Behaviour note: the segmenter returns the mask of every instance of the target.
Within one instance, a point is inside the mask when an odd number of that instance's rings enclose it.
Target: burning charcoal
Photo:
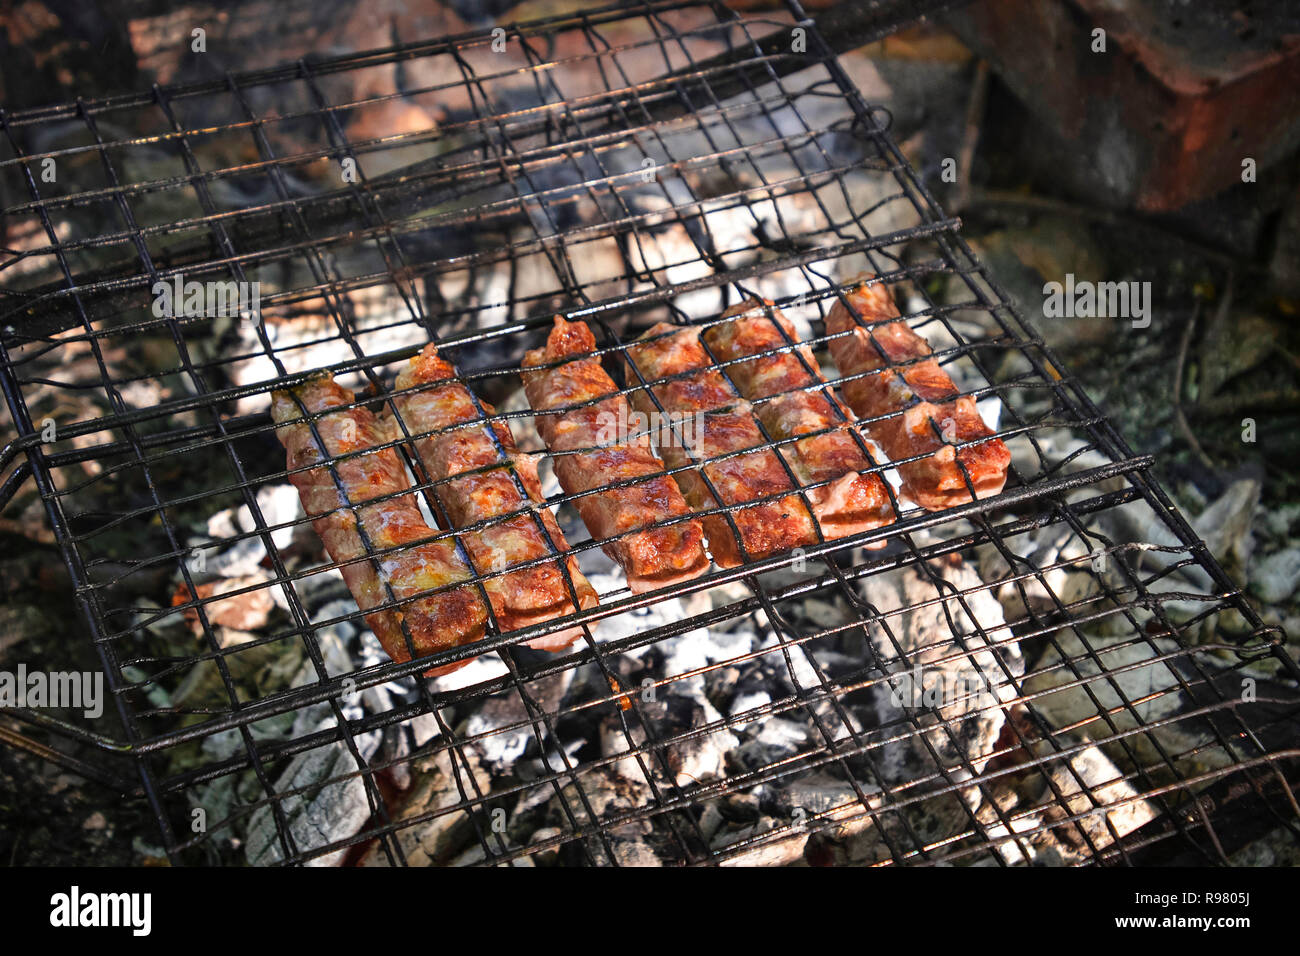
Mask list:
[[[650,845],[642,841],[611,840],[617,866],[626,867],[662,867],[663,863]]]
[[[828,629],[842,626],[856,619],[843,604],[815,597],[811,597],[804,600],[800,606],[801,615],[810,621],[820,629]]]
[[[764,658],[766,668],[788,690],[798,693],[821,687],[824,678],[818,676],[818,668],[827,680],[862,668],[861,662],[831,649],[827,640],[805,642],[796,644],[781,640],[775,633],[770,632],[758,645],[759,649],[770,649]]]
[[[439,813],[462,802],[466,796],[473,798],[476,792],[486,794],[491,790],[491,777],[471,754],[454,758],[445,750],[415,763],[415,785],[403,798],[394,816],[395,823],[432,813],[436,815],[396,831],[395,837],[410,865],[445,865],[471,841],[475,839],[475,830],[463,809]],[[377,840],[361,860],[361,866],[384,866],[389,863],[381,845]],[[490,832],[485,809],[478,806],[480,830],[486,834]],[[452,765],[453,758],[459,773],[460,787]]]
[[[318,624],[325,621],[337,621],[326,626],[342,640],[346,642],[351,640],[364,630],[364,620],[360,615],[355,602],[348,597],[329,601],[311,610],[311,621]],[[361,642],[365,656],[366,665],[386,659],[376,639],[371,635]],[[346,593],[340,578],[339,583],[339,593]]]
[[[563,740],[562,745],[563,754],[552,745],[546,748],[539,757],[525,759],[514,766],[514,773],[521,779],[527,781],[536,781],[563,772],[566,765],[571,767],[580,762],[576,756],[579,751],[588,746],[588,740],[584,738]],[[521,799],[516,811],[522,813],[532,801],[545,802],[550,796],[550,791],[539,787],[528,791]]]
[[[760,844],[723,860],[721,865],[733,867],[770,866],[784,866],[801,862],[809,837],[808,833],[795,830],[775,842]],[[723,851],[760,838],[785,823],[770,817],[762,817],[755,823],[736,830],[725,829],[719,832],[713,841],[713,850]]]
[[[724,729],[713,731],[707,734],[688,738],[670,746],[668,750],[668,763],[678,786],[687,786],[723,776],[727,752],[738,746],[739,742],[733,734]],[[679,719],[677,725],[683,729],[668,731],[675,736],[683,731],[721,720],[720,714],[706,701],[699,703],[670,698],[670,720],[674,708]]]
[[[499,766],[512,764],[523,755],[532,739],[533,731],[529,725],[508,730],[495,730],[512,722],[515,710],[503,701],[491,700],[476,713],[471,715],[465,727],[465,736],[477,738],[473,744],[487,764]],[[486,738],[478,736],[487,733]],[[517,709],[522,712],[522,705]]]
[[[531,854],[530,858],[539,866],[552,866],[558,861],[558,848],[552,847]],[[534,832],[530,840],[530,844],[539,844],[555,838],[561,837],[565,831],[557,827],[543,827]]]
[[[619,816],[648,804],[651,796],[651,790],[646,786],[618,776],[604,768],[598,768],[591,772],[579,775],[575,781],[565,784],[562,790],[564,804],[569,808],[579,826],[592,825],[611,817]],[[612,839],[637,840],[649,834],[653,828],[649,820],[641,819],[605,830]],[[568,819],[557,797],[553,797],[550,806],[550,819],[555,826],[568,827]],[[598,860],[603,854],[598,841],[589,841],[588,852]],[[568,844],[566,850],[573,852],[575,844]],[[587,812],[588,803],[594,818]]]
[[[843,781],[821,773],[814,773],[795,779],[777,791],[772,802],[779,815],[794,820],[810,820],[815,817],[824,820],[848,821],[864,812],[864,806],[853,787]],[[857,828],[847,824],[841,827],[831,828],[828,834],[834,837],[844,837]],[[863,788],[869,800],[877,793],[876,788]]]
[[[621,723],[615,715],[609,715],[602,721],[599,733],[602,757],[611,757],[629,752],[629,744]],[[655,757],[651,752],[640,755],[640,764],[636,756],[626,756],[610,765],[612,772],[627,780],[637,782],[646,782],[646,772],[641,769],[641,762],[653,776]],[[644,730],[639,726],[633,725],[629,731],[633,747],[639,747],[644,745],[646,737]]]
[[[723,667],[709,672],[705,678],[705,693],[709,700],[721,711],[726,712],[730,715],[732,708],[728,702],[734,698],[742,672],[739,667]]]
[[[724,729],[679,740],[667,748],[666,759],[671,778],[678,786],[686,786],[717,777],[723,773],[726,753],[739,745],[734,735]],[[638,703],[638,709],[650,724],[655,739],[678,738],[709,723],[721,720],[721,716],[706,699],[668,692],[654,701]],[[601,725],[602,756],[611,757],[629,752],[628,741],[618,717],[610,714]],[[613,764],[613,772],[627,780],[642,782],[646,777],[634,756],[627,756]],[[663,768],[658,755],[652,750],[642,754],[640,759],[656,778],[662,778]],[[630,732],[633,745],[642,747],[646,740],[645,730],[631,722]]]
[[[1035,831],[1043,825],[1041,819],[1036,816],[1014,819],[1010,828],[1000,822],[990,825],[983,829],[982,834],[986,839],[994,844],[994,850],[1008,866],[1022,865],[1035,862],[1038,855],[1031,842],[1027,838],[1007,839]]]
[[[1224,782],[1295,743],[1293,668],[1267,639],[1300,619],[1296,510],[1261,514],[1260,483],[1197,464],[1276,451],[1290,434],[1278,416],[1236,436],[1235,402],[1284,391],[1291,374],[1272,319],[1253,319],[1217,293],[1222,313],[1129,336],[1127,320],[1048,322],[1047,340],[1091,343],[1085,374],[1132,390],[1141,446],[1131,453],[1024,318],[1054,311],[1046,280],[1087,287],[1136,319],[1179,313],[1200,265],[1175,282],[1112,282],[1097,237],[1034,204],[1027,228],[1006,195],[976,195],[968,162],[971,53],[953,47],[939,64],[873,55],[789,56],[788,26],[763,14],[718,24],[717,5],[657,3],[493,31],[502,2],[322,5],[291,23],[260,0],[242,16],[207,18],[212,72],[187,38],[194,18],[141,14],[128,31],[154,92],[5,112],[18,137],[0,164],[0,285],[11,454],[4,530],[30,538],[42,567],[0,569],[0,583],[31,600],[0,612],[0,651],[121,661],[123,714],[162,785],[153,810],[174,860],[272,864],[314,854],[313,865],[492,865],[504,850],[521,866],[730,864],[1079,863],[1153,819],[1155,792],[1184,812],[1189,778]],[[773,299],[805,345],[776,351],[825,360],[834,306],[863,271],[879,276],[937,361],[909,373],[906,408],[957,399],[1005,439],[1015,467],[1005,495],[953,513],[905,508],[878,551],[826,534],[815,560],[778,549],[788,567],[762,572],[728,562],[652,597],[599,549],[555,477],[567,459],[539,441],[520,366],[551,316],[599,328],[599,366],[650,410],[620,351],[657,323],[710,330],[734,302]],[[398,411],[397,366],[433,342],[471,388],[510,420],[600,601],[580,643],[559,654],[502,647],[439,679],[416,672],[355,691],[347,680],[393,667],[276,459],[267,400],[319,372],[337,376],[371,413]],[[1194,528],[1240,584],[1276,606],[1257,616],[1171,511],[1138,453],[1180,448],[1172,472],[1224,493],[1196,500]],[[921,182],[977,205],[985,252],[1018,260],[1004,275],[1028,297],[1019,311],[961,243]],[[768,439],[817,431],[795,401],[748,388]],[[383,556],[335,503],[346,559],[400,565],[416,552],[400,543]],[[1231,807],[1216,799],[1217,835],[1197,827],[1140,845],[1142,855],[1237,835]],[[427,490],[407,530],[447,528],[449,486]],[[620,487],[620,455],[591,454],[594,494]],[[418,450],[395,436],[387,471],[423,480]],[[123,834],[118,817],[67,813],[75,834]],[[1295,211],[1283,208],[1273,259],[1283,261]],[[849,43],[855,29],[820,39],[807,21],[814,53]],[[929,59],[952,40],[909,31]],[[850,2],[820,24],[854,25]],[[206,835],[184,825],[189,810],[204,810]],[[877,470],[899,488],[902,459]],[[756,50],[768,82],[749,83]],[[114,778],[132,758],[104,755]],[[240,84],[206,83],[230,67]],[[955,440],[940,415],[938,448]],[[899,151],[885,126],[911,138]]]
[[[1063,819],[1068,808],[1069,815],[1086,814],[1076,822],[1060,824],[1049,831],[1065,854],[1082,860],[1089,840],[1096,849],[1103,848],[1156,818],[1159,812],[1152,804],[1143,799],[1109,758],[1098,747],[1089,747],[1068,757],[1068,763],[1052,764],[1049,772],[1052,782],[1065,799],[1063,807],[1050,791],[1045,791],[1043,817],[1047,823]]]
[[[709,802],[704,808],[701,813],[697,824],[701,833],[706,840],[711,840],[726,822],[716,802]]]
[[[481,844],[477,844],[464,851],[447,865],[454,867],[482,866],[487,857]],[[494,864],[501,867],[533,867],[537,865],[531,856],[524,855]],[[496,854],[515,851],[519,848],[508,843],[503,847],[496,845],[494,841],[489,841],[489,848]]]
[[[347,838],[357,832],[371,815],[364,782],[357,774],[357,762],[344,743],[337,742],[296,755],[275,783],[275,793],[303,789],[279,801],[299,851],[306,852],[315,847]],[[249,861],[255,865],[275,862],[283,856],[270,806],[262,805],[250,816],[244,850]],[[297,711],[291,730],[262,728],[263,735],[274,733],[296,738],[336,726],[333,712],[325,702]],[[345,670],[349,665],[343,640],[330,628],[322,628],[317,635],[326,666]],[[363,706],[385,709],[390,705],[379,688],[369,688],[361,695],[339,701],[346,719],[354,720],[363,715]],[[380,733],[365,733],[354,737],[361,759],[369,762],[378,752],[384,740]],[[335,851],[310,860],[308,865],[333,865],[342,861],[346,851]],[[291,683],[302,684],[314,679],[315,671],[310,663],[303,663]],[[262,799],[264,794],[256,793],[252,799]]]
[[[472,744],[487,764],[500,768],[512,765],[521,758],[536,737],[537,732],[522,698],[517,692],[512,691],[504,695],[492,697],[480,706],[466,721],[464,736],[471,737],[488,734]],[[572,680],[572,670],[529,684],[526,689],[537,708],[544,712],[554,712]]]
[[[1260,491],[1259,481],[1241,480],[1234,483],[1192,521],[1193,528],[1215,555],[1220,555],[1229,574],[1244,579],[1254,543],[1252,524]],[[1167,547],[1179,547],[1180,543],[1156,512],[1144,502],[1135,502],[1107,513],[1103,525],[1111,536],[1123,541],[1139,541]],[[1186,590],[1185,580],[1207,594],[1213,590],[1209,575],[1197,565],[1182,561],[1183,555],[1143,549],[1135,563],[1137,570],[1149,573],[1154,569],[1163,569],[1176,562],[1182,562],[1176,573],[1184,580],[1155,581],[1151,587],[1160,590]],[[1188,608],[1193,615],[1201,610],[1194,602]]]
[[[1002,584],[996,592],[1009,622],[1028,621],[1030,614],[1051,615],[1057,611],[1057,600],[1066,605],[1084,599],[1099,590],[1096,575],[1105,573],[1105,565],[1094,565],[1090,545],[1071,527],[1047,526],[1027,536],[1027,541],[1016,548],[1016,552],[1027,564],[1018,564],[1013,571],[1000,551],[992,545],[985,546],[980,553],[979,567],[980,577],[990,584],[1016,576],[1021,579]],[[1024,576],[1029,567],[1043,569],[1040,575]]]
[[[283,798],[281,808],[288,821],[289,834],[301,852],[351,836],[359,831],[371,814],[366,798],[365,786],[360,778],[333,779],[357,771],[356,761],[344,745],[335,744],[308,751],[295,757],[275,784],[277,792],[299,788],[307,788],[303,794]],[[283,859],[274,817],[269,808],[264,806],[253,813],[246,842],[246,855],[250,865],[267,865]],[[307,865],[328,866],[341,862],[347,850],[336,850],[309,860]],[[376,738],[361,754],[367,758],[377,744]]]
[[[939,602],[935,585],[913,567],[892,575],[877,575],[865,581],[865,598],[886,617],[883,625],[869,628],[874,647],[892,675],[889,681],[874,688],[876,707],[884,733],[905,738],[888,744],[873,758],[889,782],[914,782],[921,774],[918,767],[933,768],[936,758],[950,780],[963,780],[981,771],[994,748],[1006,718],[999,703],[1017,695],[1010,680],[1023,672],[1023,661],[1006,625],[1001,606],[969,566],[932,568],[933,573],[956,591],[962,591],[969,613],[952,597]],[[970,790],[965,797],[978,805],[979,794]],[[901,607],[908,608],[900,614],[888,614]]]

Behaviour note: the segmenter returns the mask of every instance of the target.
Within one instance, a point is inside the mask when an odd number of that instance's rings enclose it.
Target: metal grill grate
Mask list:
[[[175,861],[412,863],[457,862],[950,862],[1221,861],[1248,832],[1297,825],[1292,738],[1300,673],[1136,457],[994,284],[888,136],[888,115],[863,101],[819,31],[794,1],[787,17],[741,19],[717,3],[637,4],[351,57],[298,63],[210,83],[0,115],[0,187],[17,246],[0,263],[4,391],[20,436],[6,450],[5,502],[34,482],[122,722],[119,733],[21,708],[26,744],[109,780],[134,767]],[[302,514],[283,516],[287,475],[267,410],[270,392],[325,367],[370,406],[391,408],[393,373],[431,339],[523,442],[533,436],[516,370],[556,313],[590,323],[616,377],[628,343],[657,320],[708,327],[728,305],[756,295],[773,300],[817,352],[825,353],[824,315],[861,271],[877,273],[965,394],[976,396],[1014,456],[1003,494],[934,514],[897,499],[895,525],[703,576],[669,591],[634,595],[576,522],[571,497],[549,498],[601,600],[597,607],[432,659],[479,659],[456,676],[422,679],[431,659],[398,664],[383,658]],[[261,284],[261,321],[152,313],[153,287],[175,278]],[[971,680],[961,694],[903,699],[920,671]],[[584,639],[559,656],[529,650],[524,640],[579,623]],[[234,603],[275,606],[248,633],[216,620]],[[372,131],[412,103],[438,124]],[[427,499],[435,485],[408,454],[416,486]],[[400,65],[404,86],[374,93]]]

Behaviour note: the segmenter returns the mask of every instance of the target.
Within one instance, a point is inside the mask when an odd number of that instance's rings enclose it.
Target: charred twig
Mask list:
[[[1176,425],[1201,464],[1212,471],[1215,465],[1205,452],[1189,425],[1183,406],[1182,396],[1187,352],[1200,311],[1200,303],[1198,299],[1184,328],[1180,340],[1175,366],[1173,396],[1173,406]],[[1225,293],[1224,304],[1228,301],[1231,293]]]
[[[959,159],[959,176],[956,196],[953,202],[953,213],[960,213],[970,201],[973,159],[987,105],[990,72],[987,60],[980,59],[977,63],[965,119],[965,125]]]
[[[1182,400],[1186,358],[1200,306],[1199,299],[1190,320],[1184,330],[1180,343],[1175,372],[1174,408],[1177,425],[1202,463],[1208,467],[1212,467],[1209,459],[1188,423],[1185,409]],[[1213,340],[1229,318],[1233,301],[1235,276],[1230,268],[1225,278],[1224,291],[1211,319],[1206,339]],[[1197,399],[1192,402],[1193,408],[1199,403],[1201,397],[1199,391]],[[1203,357],[1201,365],[1203,383],[1205,362]]]
[[[1291,388],[1269,390],[1238,396],[1232,396],[1201,402],[1189,409],[1195,417],[1206,418],[1230,416],[1251,409],[1300,408],[1300,390]]]

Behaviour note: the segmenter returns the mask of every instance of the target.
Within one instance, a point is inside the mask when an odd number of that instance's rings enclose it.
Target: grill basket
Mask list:
[[[85,631],[67,635],[70,658],[93,653],[111,699],[103,720],[17,707],[3,739],[148,799],[173,862],[591,864],[1224,862],[1251,837],[1296,823],[1297,668],[1136,456],[994,283],[888,135],[889,114],[865,102],[812,20],[791,0],[787,14],[741,18],[716,2],[637,3],[342,58],[308,60],[211,82],[0,115],[0,189],[11,238],[0,268],[1,382],[18,435],[4,452],[6,509],[39,506],[68,571]],[[297,506],[267,411],[271,391],[325,367],[372,409],[390,408],[394,373],[430,339],[523,441],[538,451],[516,369],[557,313],[590,323],[616,376],[625,345],[656,321],[706,325],[750,295],[773,299],[830,369],[823,320],[853,276],[874,272],[1014,454],[1005,492],[936,514],[900,502],[896,525],[707,575],[667,593],[634,594],[582,530],[571,501],[550,481],[551,501],[601,604],[523,633],[490,632],[469,668],[436,680],[384,657]],[[156,283],[259,283],[260,316],[154,314]],[[584,638],[559,656],[524,648],[528,638],[580,623]],[[432,483],[408,454],[416,486],[428,497]]]

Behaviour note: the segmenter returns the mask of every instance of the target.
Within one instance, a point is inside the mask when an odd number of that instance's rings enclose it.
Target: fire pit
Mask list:
[[[0,175],[9,250],[0,262],[4,394],[18,429],[3,501],[33,483],[78,602],[109,696],[103,721],[14,706],[25,730],[9,741],[72,761],[148,799],[173,862],[378,865],[1021,864],[1219,862],[1255,834],[1295,822],[1297,669],[1135,454],[992,280],[889,137],[889,115],[865,102],[795,0],[785,16],[740,18],[719,4],[675,0],[608,9],[123,96],[0,115]],[[895,523],[637,594],[585,531],[534,430],[518,367],[558,314],[587,323],[620,389],[628,343],[658,322],[705,327],[752,296],[776,303],[837,385],[824,321],[860,273],[876,275],[1013,456],[1001,493],[932,512],[899,495],[895,463],[877,459],[899,517]],[[558,619],[404,664],[387,659],[303,514],[268,412],[271,392],[327,370],[373,411],[392,411],[395,374],[430,340],[539,461],[545,494],[599,603]],[[436,528],[436,494],[404,434],[395,439]],[[582,639],[558,655],[527,648],[531,638],[578,626]],[[428,667],[471,658],[463,670],[427,679]]]

